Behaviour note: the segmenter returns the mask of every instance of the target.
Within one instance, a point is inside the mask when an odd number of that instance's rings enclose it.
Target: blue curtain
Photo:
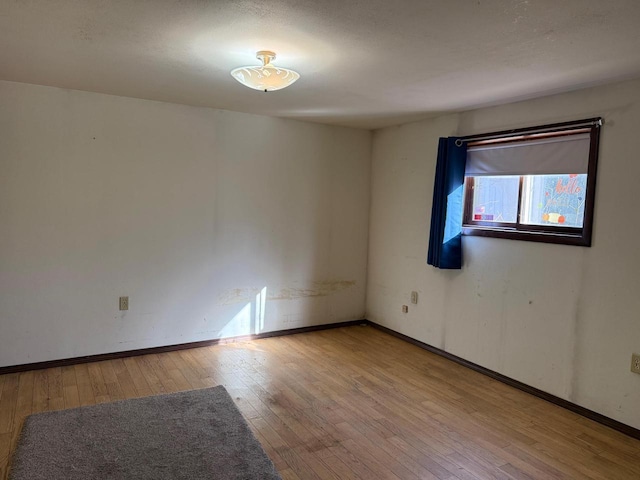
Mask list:
[[[462,240],[463,191],[467,145],[459,137],[450,137],[448,138],[440,138],[439,143],[433,199],[428,255],[427,263],[441,269],[462,269]]]

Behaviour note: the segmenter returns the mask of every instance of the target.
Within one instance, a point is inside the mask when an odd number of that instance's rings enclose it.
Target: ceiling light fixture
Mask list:
[[[266,92],[279,90],[289,86],[299,79],[300,75],[296,72],[292,70],[272,65],[270,62],[276,58],[276,54],[271,51],[258,51],[255,57],[263,62],[263,66],[247,66],[236,68],[230,72],[235,79],[242,84],[250,88]]]

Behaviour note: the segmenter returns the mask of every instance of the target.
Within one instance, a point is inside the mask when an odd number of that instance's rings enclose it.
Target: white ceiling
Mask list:
[[[256,0],[0,0],[0,79],[261,114],[367,128],[386,126],[447,112],[512,101],[640,76],[640,0],[293,0],[260,1]],[[275,64],[300,71],[301,79],[288,89],[267,93],[250,90],[236,82],[228,72],[238,66],[258,63],[254,53],[264,48],[277,51]]]

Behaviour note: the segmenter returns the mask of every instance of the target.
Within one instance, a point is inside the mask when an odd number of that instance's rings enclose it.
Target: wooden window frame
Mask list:
[[[590,133],[590,142],[584,215],[582,228],[520,224],[524,175],[520,177],[516,223],[482,221],[473,220],[473,199],[474,177],[465,177],[465,183],[463,221],[463,235],[478,236],[581,246],[591,247],[592,239],[593,223],[600,127],[603,123],[600,117],[588,119],[492,133],[463,137],[468,147],[537,139],[556,137],[581,133]]]

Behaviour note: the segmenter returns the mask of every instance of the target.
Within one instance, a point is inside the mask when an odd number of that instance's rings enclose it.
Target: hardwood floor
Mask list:
[[[201,348],[0,376],[0,479],[6,478],[10,453],[15,446],[23,420],[31,413],[224,384],[284,479],[461,479],[576,479],[615,480],[640,479],[640,442],[568,411],[472,371],[370,327],[352,327]]]

